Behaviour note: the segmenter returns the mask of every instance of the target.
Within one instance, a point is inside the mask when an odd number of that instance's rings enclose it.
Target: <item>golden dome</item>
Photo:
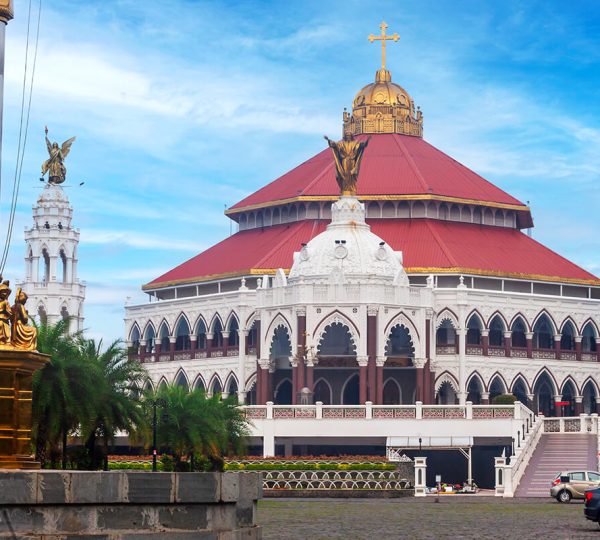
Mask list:
[[[415,108],[408,93],[400,86],[391,82],[391,73],[387,70],[383,70],[376,71],[376,82],[367,85],[357,93],[353,103],[353,109],[362,106],[375,105],[402,106],[408,108]]]

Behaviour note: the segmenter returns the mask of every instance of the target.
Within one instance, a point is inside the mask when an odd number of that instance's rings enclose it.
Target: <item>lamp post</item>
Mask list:
[[[152,450],[152,472],[157,472],[157,407],[165,407],[166,403],[162,398],[151,399],[151,403],[153,408],[152,433],[153,437]]]

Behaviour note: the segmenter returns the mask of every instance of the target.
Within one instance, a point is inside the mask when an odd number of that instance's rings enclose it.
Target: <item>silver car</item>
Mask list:
[[[572,498],[579,499],[583,499],[586,489],[594,488],[600,486],[600,473],[595,471],[565,471],[557,474],[551,484],[550,495],[562,503],[568,503]]]

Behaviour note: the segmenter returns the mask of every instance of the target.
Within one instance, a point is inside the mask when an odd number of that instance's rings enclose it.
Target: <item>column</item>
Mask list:
[[[223,345],[222,350],[223,348],[223,357],[227,357],[227,353],[229,337],[230,333],[229,331],[222,331]]]
[[[214,334],[212,333],[206,333],[206,357],[210,359],[212,352],[212,347]],[[257,354],[257,358],[259,357]]]
[[[314,392],[314,373],[315,359],[309,356],[306,360],[306,382],[305,386],[312,392]]]
[[[49,276],[49,281],[56,281],[57,271],[57,257],[55,256],[51,256],[49,257],[50,261]]]
[[[140,340],[139,342],[140,350],[139,348],[139,353],[140,359],[143,361],[145,359],[146,353],[146,341],[144,340]]]
[[[427,463],[426,465],[427,457],[414,457],[415,483],[414,482],[415,489],[414,497],[426,497],[426,477]]]
[[[191,353],[190,358],[193,359],[195,358],[195,353],[197,349],[197,335],[190,335],[190,351]]]
[[[561,339],[562,335],[560,334],[555,334],[554,337],[554,342],[555,358],[560,360],[561,356]]]
[[[305,386],[305,374],[306,342],[306,308],[299,308],[296,310],[297,324],[297,359],[298,357],[297,365],[296,382],[297,384],[294,391],[296,395],[293,403],[297,402],[297,395]]]
[[[534,333],[532,332],[526,332],[525,334],[526,338],[527,356],[529,358],[533,358],[533,337]]]
[[[32,273],[31,280],[35,283],[39,282],[39,261],[40,257],[35,255],[32,259]]]
[[[238,378],[239,382],[238,389],[238,403],[242,404],[245,403],[246,393],[246,380],[247,376],[246,371],[246,360],[247,342],[248,330],[238,330],[239,345],[238,366]]]
[[[416,385],[415,394],[415,401],[419,401],[423,403],[425,400],[424,370],[424,368],[427,360],[423,358],[414,358],[414,364],[416,373],[415,374]]]
[[[583,413],[583,405],[582,400],[583,402],[583,396],[575,396],[575,415],[578,416]]]
[[[464,327],[457,330],[457,332],[459,343],[459,388],[458,397],[460,405],[465,405],[466,399],[466,330]]]
[[[267,376],[266,395],[267,401],[274,401],[274,388],[273,379],[274,379],[275,365],[271,361],[269,367],[267,371]]]
[[[173,361],[175,353],[176,339],[178,339],[174,336],[169,336],[169,350],[170,360]]]
[[[377,403],[377,383],[376,378],[377,368],[376,364],[377,346],[377,322],[378,306],[367,306],[367,353],[368,357],[367,378],[368,385],[367,394],[367,399],[373,403]]]
[[[386,356],[380,357],[378,356],[376,359],[376,388],[377,400],[374,404],[383,404],[383,371],[386,360]]]
[[[596,348],[596,361],[599,362],[600,362],[600,338],[595,338]]]
[[[296,405],[298,402],[298,394],[300,390],[298,378],[298,357],[293,357],[290,361],[292,368],[292,405]]]
[[[367,375],[368,357],[364,356],[359,356],[357,360],[359,367],[359,402],[361,405],[366,403],[367,399]]]
[[[582,335],[578,335],[574,338],[575,342],[575,346],[576,360],[581,362],[582,358]]]
[[[511,355],[512,335],[511,331],[505,331],[504,334],[504,345],[505,355],[506,357],[510,357]]]
[[[484,405],[489,405],[489,398],[490,394],[487,392],[483,392],[481,395],[481,404]]]
[[[431,313],[427,313],[427,318],[425,322],[425,339],[426,357],[428,361],[424,373],[425,377],[426,399],[424,400],[424,404],[435,404],[435,372],[434,363],[432,359],[432,353],[435,349],[435,346],[432,342],[434,333],[432,333],[432,324]]]
[[[486,329],[481,331],[483,353],[484,357],[489,355],[489,330]]]
[[[555,395],[554,398],[555,412],[555,416],[558,417],[562,417],[563,415],[563,409],[562,405],[557,404],[561,402],[562,402],[562,395]]]

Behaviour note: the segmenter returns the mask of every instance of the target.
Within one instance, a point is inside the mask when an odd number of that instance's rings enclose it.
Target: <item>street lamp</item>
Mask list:
[[[157,398],[155,399],[151,399],[150,402],[153,408],[152,430],[153,432],[152,455],[152,472],[157,472],[157,407],[165,408],[166,404],[165,400],[161,398]]]

